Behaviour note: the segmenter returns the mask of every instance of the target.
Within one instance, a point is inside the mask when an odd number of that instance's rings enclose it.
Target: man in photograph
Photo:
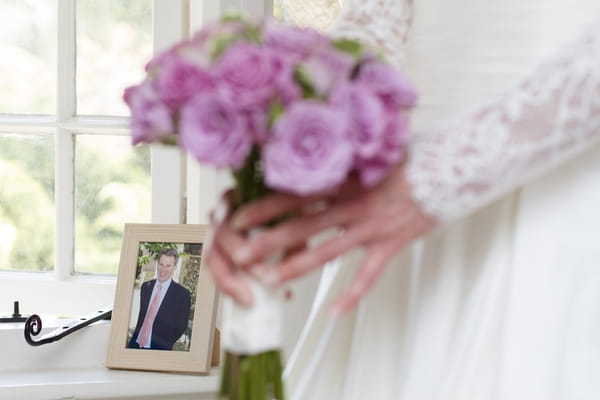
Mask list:
[[[179,254],[176,248],[165,248],[158,254],[157,271],[157,278],[143,283],[141,287],[139,315],[134,332],[127,346],[129,348],[136,348],[162,350],[172,350],[174,344],[187,328],[190,310],[190,292],[171,278],[176,268]]]

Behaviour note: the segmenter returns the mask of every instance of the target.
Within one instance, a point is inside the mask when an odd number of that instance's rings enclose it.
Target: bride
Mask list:
[[[220,223],[207,261],[222,289],[239,301],[251,302],[243,283],[235,278],[230,253],[238,266],[248,265],[280,247],[295,248],[320,231],[337,226],[341,233],[296,253],[263,279],[269,284],[278,285],[342,255],[336,262],[327,263],[306,329],[288,363],[286,377],[290,399],[589,399],[600,398],[600,145],[600,4],[598,0],[524,0],[482,1],[460,0],[346,0],[330,33],[357,39],[382,50],[409,75],[419,92],[419,104],[411,119],[414,135],[406,162],[385,183],[363,193],[350,185],[335,195],[318,199],[319,209],[300,220],[290,220],[246,242],[239,233],[279,214],[306,206],[306,200],[278,194],[244,208]],[[294,0],[286,0],[283,11],[294,21]],[[303,5],[316,18],[332,10]]]

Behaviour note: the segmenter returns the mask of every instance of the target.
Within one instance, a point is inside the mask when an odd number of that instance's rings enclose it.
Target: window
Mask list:
[[[116,40],[114,44],[121,58],[139,51],[151,41],[153,54],[234,7],[255,15],[272,14],[272,0],[0,0],[0,75],[0,232],[0,258],[5,256],[20,228],[28,227],[21,237],[20,258],[29,268],[19,270],[14,263],[0,264],[0,314],[10,314],[13,300],[20,300],[22,314],[81,315],[113,303],[115,282],[107,265],[117,232],[125,218],[133,218],[148,207],[139,205],[151,198],[151,221],[157,223],[207,223],[207,210],[213,207],[219,193],[229,182],[228,178],[182,157],[176,149],[157,147],[137,153],[129,144],[126,116],[119,99],[100,102],[97,96],[120,97],[121,88],[112,84],[126,74],[140,72],[140,66],[130,67],[131,60],[118,59],[127,66],[125,73],[113,68],[104,54],[110,46],[109,24],[120,18],[123,23],[114,33],[118,40],[131,28],[144,37],[139,47]],[[33,363],[42,374],[60,367],[75,387],[93,391],[96,378],[105,379],[105,373],[96,360],[101,358],[102,330],[83,338],[84,347],[97,350],[78,359],[64,358],[48,363],[31,353],[17,368]],[[294,298],[286,304],[286,345],[289,353],[304,323],[316,285],[317,273],[293,284]],[[148,28],[148,21],[131,27],[126,11],[136,8],[151,11],[151,34],[137,32]],[[31,373],[31,384],[16,383],[13,389],[22,386],[25,393],[46,393],[47,386]],[[21,346],[22,332],[8,336],[8,345]],[[46,244],[42,251],[35,253],[26,250],[39,242]],[[83,377],[72,371],[74,365],[85,365],[86,371]],[[214,377],[207,377],[199,390],[214,386]],[[88,33],[91,37],[86,50],[81,38]],[[129,161],[133,170],[116,173]],[[111,165],[109,172],[97,166],[103,163]],[[87,242],[79,239],[80,235],[89,235]],[[100,53],[97,63],[89,61]],[[142,172],[143,176],[123,177]],[[101,370],[97,376],[92,371],[97,368]],[[113,212],[103,213],[108,206]],[[144,389],[151,395],[151,387]]]
[[[0,310],[9,309],[13,300],[20,300],[22,313],[87,313],[90,308],[113,303],[115,274],[118,268],[123,222],[182,222],[184,175],[182,156],[174,149],[131,147],[129,139],[127,109],[122,100],[123,89],[143,78],[143,66],[153,53],[188,34],[189,1],[157,0],[0,0],[0,49],[3,55],[0,65],[0,169]]]

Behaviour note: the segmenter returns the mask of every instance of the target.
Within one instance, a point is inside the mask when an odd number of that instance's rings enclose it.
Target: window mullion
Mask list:
[[[74,133],[62,125],[69,121],[76,115],[76,90],[75,86],[76,56],[76,21],[76,0],[58,0],[57,33],[57,119],[55,145],[56,150],[55,161],[55,193],[56,215],[55,254],[55,273],[59,280],[66,280],[72,275],[74,261]]]
[[[153,144],[151,154],[152,198],[152,223],[180,223],[185,221],[184,209],[185,177],[185,158],[177,148]],[[156,54],[176,42],[189,35],[189,0],[153,0],[153,52]]]
[[[231,177],[225,173],[219,173],[212,167],[199,165],[194,159],[190,158],[187,167],[187,222],[192,223],[208,223],[209,212],[215,205],[221,192],[231,185]],[[191,0],[190,19],[191,29],[194,31],[199,29],[208,22],[214,21],[227,12],[239,12],[245,15],[261,17],[265,15],[272,15],[273,0],[223,0],[217,1]]]

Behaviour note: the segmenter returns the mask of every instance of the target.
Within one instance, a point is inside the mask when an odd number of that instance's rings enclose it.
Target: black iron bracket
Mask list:
[[[13,305],[13,314],[9,316],[0,316],[0,323],[9,323],[22,322],[26,321],[26,320],[28,316],[21,315],[19,309],[19,302],[14,300]]]
[[[31,336],[36,336],[42,331],[42,319],[36,314],[31,315],[25,322],[24,336],[27,343],[32,346],[38,346],[54,342],[59,340],[70,334],[95,322],[106,319],[110,319],[112,314],[112,306],[87,315],[78,319],[75,319],[64,325],[41,337],[37,341]]]

